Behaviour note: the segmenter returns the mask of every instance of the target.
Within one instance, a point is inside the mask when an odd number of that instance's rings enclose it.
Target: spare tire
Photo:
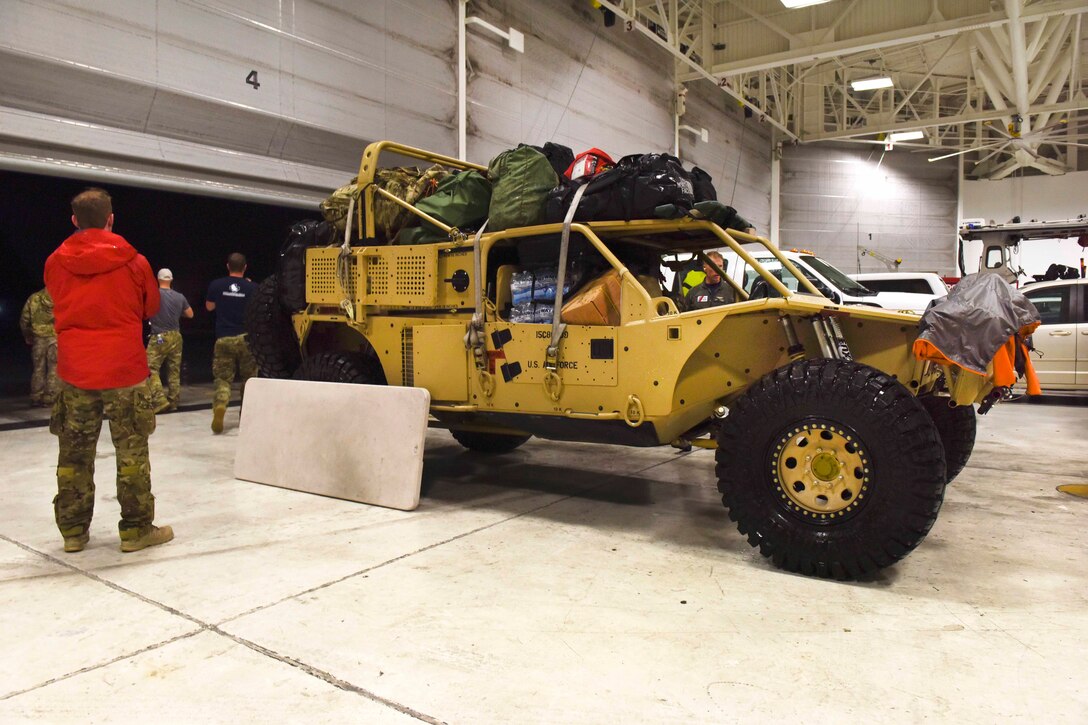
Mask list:
[[[276,275],[271,275],[260,284],[256,293],[245,309],[245,326],[247,333],[247,341],[262,377],[285,379],[291,378],[301,363],[299,343],[289,314],[279,302]]]

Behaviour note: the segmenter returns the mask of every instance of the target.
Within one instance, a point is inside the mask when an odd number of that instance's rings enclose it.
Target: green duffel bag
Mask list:
[[[445,177],[438,184],[433,194],[417,202],[416,208],[445,224],[463,231],[477,229],[487,219],[492,190],[491,181],[473,169]],[[396,239],[396,244],[413,244],[432,243],[448,239],[448,233],[424,221],[420,227],[403,229]]]
[[[543,222],[545,204],[548,193],[559,184],[559,179],[547,158],[534,148],[523,144],[497,155],[489,164],[488,175],[494,186],[490,202],[488,231],[498,231],[510,228],[535,225]]]

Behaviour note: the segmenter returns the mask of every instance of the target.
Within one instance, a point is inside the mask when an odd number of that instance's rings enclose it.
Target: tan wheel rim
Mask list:
[[[871,464],[869,456],[853,432],[831,421],[813,420],[795,426],[778,440],[770,465],[777,495],[782,503],[795,513],[818,522],[836,519],[849,515],[863,505],[870,486]]]

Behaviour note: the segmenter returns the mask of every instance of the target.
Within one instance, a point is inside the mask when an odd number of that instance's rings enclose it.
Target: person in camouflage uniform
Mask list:
[[[108,419],[116,456],[116,489],[122,515],[118,525],[122,552],[132,552],[173,540],[172,527],[154,525],[155,499],[151,492],[148,437],[156,428],[142,335],[144,319],[157,313],[161,300],[148,262],[124,238],[112,232],[114,218],[110,196],[102,189],[88,189],[72,199],[73,222],[78,229],[46,261],[44,278],[54,304],[58,351],[58,374],[63,384],[53,407],[49,430],[58,437],[57,494],[53,501],[55,518],[67,552],[79,552],[87,546],[95,499],[94,477],[96,448],[103,418]]]
[[[140,531],[153,528],[155,498],[151,492],[148,438],[156,426],[149,383],[145,381],[134,386],[102,390],[86,390],[64,383],[54,410],[49,430],[58,437],[60,450],[57,471],[58,493],[54,500],[55,519],[66,544],[65,551],[79,551],[68,540],[86,543],[95,503],[94,475],[96,448],[104,417],[109,420],[109,427],[117,458],[117,499],[121,508],[120,530],[123,551],[134,550],[127,547]]]
[[[225,413],[229,402],[236,369],[240,375],[244,393],[245,382],[257,374],[257,365],[249,349],[245,334],[244,315],[246,304],[257,292],[257,285],[245,277],[246,261],[244,255],[236,252],[228,256],[227,263],[228,276],[217,279],[210,284],[206,298],[206,309],[216,314],[216,340],[213,356],[212,369],[215,382],[212,431],[217,434],[223,431]]]
[[[173,277],[171,269],[165,268],[159,270],[157,277],[159,285],[160,311],[150,319],[150,334],[147,346],[147,360],[151,375],[150,380],[155,412],[176,410],[180,396],[181,384],[180,376],[183,346],[183,340],[179,324],[181,318],[192,319],[194,313],[185,296],[171,288]],[[165,363],[167,380],[165,390],[161,380],[160,372]]]
[[[23,307],[20,318],[20,328],[27,344],[31,346],[33,369],[31,381],[31,405],[46,407],[51,406],[55,400],[59,386],[56,370],[57,358],[57,345],[54,324],[53,301],[47,290],[43,288],[30,296]]]

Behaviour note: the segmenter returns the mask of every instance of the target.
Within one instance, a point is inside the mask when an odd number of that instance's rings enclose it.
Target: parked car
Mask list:
[[[921,315],[934,295],[921,295],[910,293],[877,291],[853,279],[830,263],[807,251],[792,250],[783,253],[824,295],[839,304],[862,305]],[[799,284],[771,254],[757,253],[752,257],[775,276],[781,276],[782,280],[791,291],[798,291]],[[742,277],[745,290],[758,296],[762,293],[759,288],[754,287],[759,279],[757,273],[737,258],[738,272],[734,278],[740,281]]]
[[[1088,279],[1046,281],[1027,285],[1020,290],[1038,309],[1042,324],[1031,337],[1036,351],[1033,362],[1044,392],[1061,394],[1088,393]]]
[[[854,279],[870,289],[879,293],[897,293],[913,296],[902,300],[910,303],[911,310],[921,315],[933,300],[947,296],[949,288],[940,275],[930,272],[873,272],[849,275]]]
[[[950,288],[939,274],[929,272],[870,272],[849,275],[872,290],[879,292],[897,292],[932,295],[936,297],[946,296]]]

